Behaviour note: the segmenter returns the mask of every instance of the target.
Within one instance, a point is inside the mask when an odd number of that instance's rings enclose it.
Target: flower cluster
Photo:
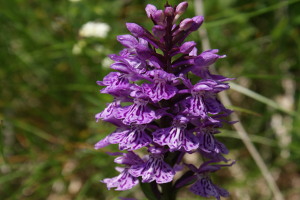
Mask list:
[[[210,73],[209,66],[225,55],[218,55],[218,50],[212,49],[198,54],[195,41],[185,41],[188,35],[199,28],[203,22],[203,16],[184,19],[177,22],[188,6],[188,2],[183,2],[176,6],[165,5],[164,10],[159,10],[153,5],[147,5],[145,9],[148,17],[154,22],[152,33],[136,23],[127,23],[126,25],[131,34],[118,36],[117,39],[125,48],[118,54],[109,55],[114,62],[110,67],[116,71],[108,74],[103,80],[96,83],[104,88],[100,91],[111,95],[115,98],[104,110],[96,115],[96,120],[103,120],[117,126],[116,130],[94,145],[96,149],[102,148],[110,144],[118,144],[120,150],[126,150],[126,153],[111,153],[118,156],[114,161],[124,167],[116,169],[121,173],[113,178],[105,178],[102,182],[107,184],[108,189],[113,188],[117,190],[129,190],[140,182],[145,183],[153,182],[157,185],[172,182],[177,171],[184,169],[184,165],[189,169],[188,174],[180,178],[174,183],[174,187],[179,188],[192,182],[191,191],[196,194],[205,197],[214,197],[218,199],[222,196],[228,196],[228,192],[212,183],[209,175],[224,166],[228,166],[232,164],[223,165],[214,163],[223,161],[229,162],[223,155],[228,153],[227,147],[215,138],[215,134],[219,133],[218,128],[222,127],[224,123],[232,123],[223,119],[232,112],[225,108],[217,98],[217,94],[230,88],[226,81],[231,79]],[[183,158],[186,153],[200,153],[204,159],[202,165],[198,168],[191,164],[183,163]],[[146,147],[148,154],[141,158],[134,151]],[[199,76],[199,81],[194,84],[188,76]],[[164,195],[165,191],[157,195]]]

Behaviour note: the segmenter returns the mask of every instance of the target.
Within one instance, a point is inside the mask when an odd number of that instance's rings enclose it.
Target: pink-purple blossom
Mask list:
[[[110,66],[114,71],[105,76],[103,80],[96,83],[102,87],[100,92],[112,95],[114,99],[103,111],[95,115],[96,121],[103,120],[116,126],[116,130],[106,135],[95,145],[95,149],[103,148],[111,144],[118,145],[120,152],[109,154],[117,157],[114,162],[122,166],[116,168],[119,174],[115,177],[102,180],[108,187],[117,190],[128,190],[140,183],[151,185],[153,195],[159,199],[171,192],[177,193],[176,189],[192,183],[190,189],[194,194],[206,197],[213,197],[219,200],[221,196],[226,197],[230,194],[212,182],[210,176],[222,167],[230,166],[234,164],[211,164],[221,162],[230,162],[224,156],[229,152],[225,145],[216,139],[215,135],[220,133],[219,129],[226,123],[233,123],[225,119],[232,111],[226,108],[218,99],[218,93],[230,89],[227,81],[233,79],[211,73],[210,66],[226,55],[219,55],[217,48],[198,53],[197,43],[193,41],[184,41],[188,36],[199,28],[204,21],[203,15],[179,20],[186,10],[189,3],[183,2],[176,6],[165,5],[164,10],[157,9],[154,5],[148,4],[145,9],[147,16],[154,24],[151,31],[135,23],[126,23],[127,28],[131,34],[117,36],[117,40],[125,47],[117,54],[108,55],[115,62]],[[191,154],[200,154],[206,161],[201,164],[199,168],[185,162],[183,158],[186,153]],[[187,175],[180,178],[175,182],[174,177],[177,172],[188,168]],[[163,187],[161,192],[158,188],[158,185],[168,183],[174,187]],[[139,156],[134,152],[144,148],[143,156]],[[191,74],[199,78],[191,80]],[[175,191],[170,191],[170,188],[174,188]]]

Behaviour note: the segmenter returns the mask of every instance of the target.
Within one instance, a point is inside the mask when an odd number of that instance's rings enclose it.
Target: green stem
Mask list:
[[[170,182],[161,185],[162,191],[162,196],[161,200],[176,200],[176,197],[177,191],[173,186],[172,182]],[[180,152],[177,152],[173,153],[169,152],[166,157],[165,160],[165,162],[169,164],[172,168],[175,164],[177,159],[180,154]]]
[[[146,183],[142,183],[141,179],[140,182],[140,186],[144,194],[147,198],[149,200],[160,200],[161,198],[160,192],[159,191],[157,187],[157,183],[156,182]]]
[[[170,183],[166,183],[161,185],[162,189],[162,196],[161,200],[176,200],[176,193],[177,193],[175,189],[173,188],[172,183],[171,181]]]

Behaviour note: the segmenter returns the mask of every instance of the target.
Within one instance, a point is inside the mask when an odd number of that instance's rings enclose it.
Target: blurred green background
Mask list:
[[[118,147],[108,147],[97,151],[93,149],[93,144],[115,129],[107,123],[95,122],[94,115],[104,109],[106,103],[112,101],[110,96],[99,94],[99,88],[95,82],[102,79],[109,72],[107,55],[118,52],[123,48],[115,41],[118,34],[128,34],[124,22],[136,22],[150,28],[151,24],[144,12],[144,8],[147,3],[152,3],[161,8],[165,1],[153,0],[72,0],[5,0],[0,2],[0,118],[1,122],[0,149],[0,199],[61,200],[81,199],[94,200],[114,200],[121,196],[143,198],[139,187],[124,192],[110,191],[99,180],[117,175],[112,157],[106,155],[105,152],[114,150]],[[205,0],[205,22],[212,48],[219,48],[221,54],[226,54],[228,58],[217,61],[216,69],[224,75],[237,78],[234,83],[243,87],[235,87],[228,93],[234,105],[233,109],[240,115],[241,120],[251,139],[260,153],[286,199],[291,200],[300,200],[300,98],[299,94],[300,58],[300,0]],[[217,183],[231,192],[231,199],[245,200],[250,199],[269,200],[273,197],[256,164],[234,129],[227,127],[220,138],[232,152],[227,157],[238,161],[234,167],[222,170],[214,178]],[[101,38],[95,37],[85,37],[79,33],[82,26],[89,21],[106,23],[110,28],[109,32]],[[179,199],[202,199],[183,190]],[[195,12],[192,0],[188,1],[190,5],[184,17],[193,17]],[[196,40],[201,47],[198,33],[193,33],[188,40]],[[168,1],[173,5],[180,1]]]

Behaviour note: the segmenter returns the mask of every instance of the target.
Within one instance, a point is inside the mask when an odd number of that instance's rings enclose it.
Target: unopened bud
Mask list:
[[[164,11],[165,15],[168,16],[173,16],[174,14],[174,8],[172,7],[166,7]]]
[[[204,20],[204,17],[202,16],[196,16],[192,18],[193,22],[194,22],[191,28],[191,31],[196,31],[202,24]]]
[[[179,25],[179,30],[184,31],[188,30],[194,23],[194,21],[192,19],[188,18],[186,19],[184,19]]]
[[[176,14],[177,15],[182,15],[186,10],[188,6],[188,3],[187,2],[184,2],[180,3],[176,8],[176,12],[175,10]]]
[[[157,9],[154,5],[150,4],[148,4],[145,9],[147,15],[149,19],[150,17],[151,19],[151,14],[152,16],[154,12],[155,13],[157,10]]]
[[[181,53],[188,54],[193,50],[196,45],[197,44],[193,41],[188,41],[190,42],[185,42],[185,43],[181,45],[180,50]]]
[[[129,31],[136,37],[139,37],[143,36],[145,32],[144,28],[143,28],[137,24],[133,23],[126,23],[126,26]]]
[[[160,38],[162,38],[165,34],[166,32],[165,27],[164,27],[160,25],[155,25],[152,29],[153,34],[157,37]]]
[[[146,60],[146,59],[150,58],[152,54],[151,55],[151,51],[148,47],[148,46],[141,45],[137,45],[136,47],[136,51],[137,53],[141,58]]]
[[[117,35],[117,40],[123,45],[126,47],[133,48],[138,44],[138,42],[136,38],[131,35],[119,35],[118,37]]]
[[[163,24],[164,18],[164,14],[162,10],[158,10],[156,11],[152,14],[152,16],[153,20],[158,24]]]

